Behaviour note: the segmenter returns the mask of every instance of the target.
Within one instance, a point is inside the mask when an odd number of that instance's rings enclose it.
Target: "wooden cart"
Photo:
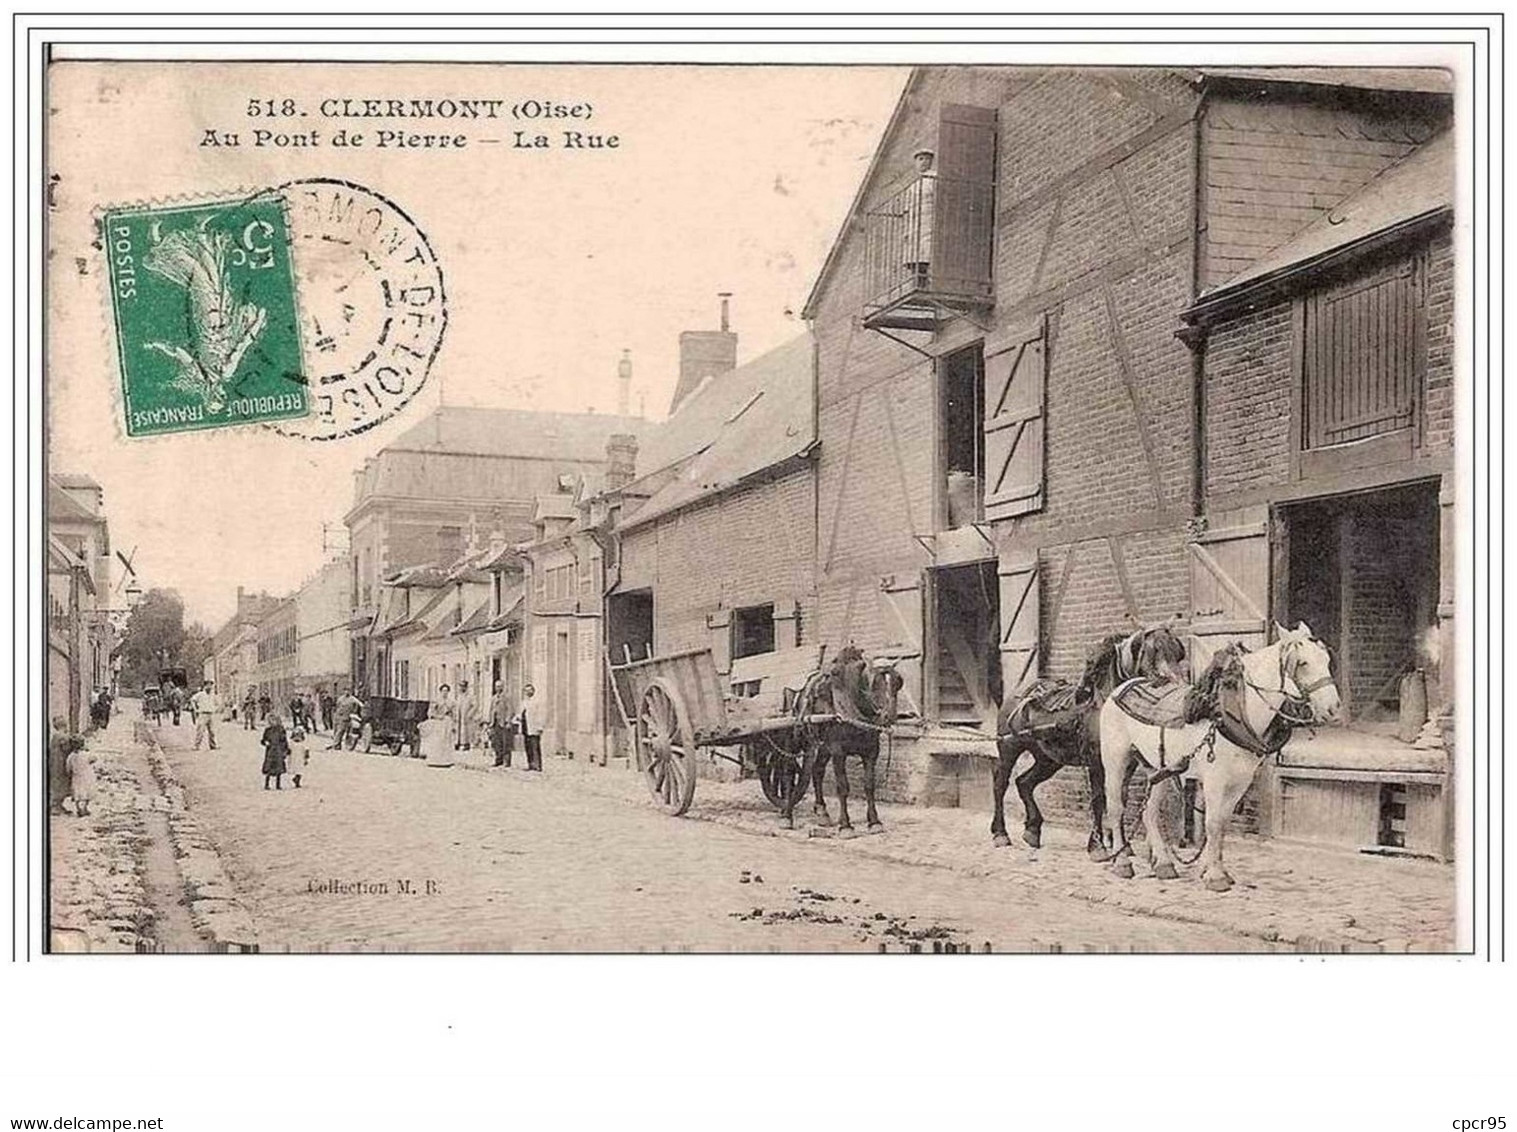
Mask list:
[[[614,700],[632,737],[633,754],[656,802],[675,816],[685,813],[694,796],[698,750],[706,749],[711,757],[735,762],[757,777],[768,800],[779,809],[793,791],[803,789],[803,725],[821,723],[834,717],[803,716],[798,709],[806,683],[818,677],[823,653],[817,649],[794,649],[734,661],[730,675],[719,674],[709,648],[608,664]]]
[[[348,749],[353,750],[361,742],[365,752],[371,752],[376,745],[390,747],[390,755],[399,755],[403,748],[409,747],[412,757],[420,755],[419,724],[427,718],[430,705],[427,700],[408,700],[389,697],[372,696],[363,703],[360,726],[349,728],[347,740]]]

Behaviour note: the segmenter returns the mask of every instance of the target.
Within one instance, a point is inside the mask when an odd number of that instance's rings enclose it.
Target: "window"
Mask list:
[[[1304,302],[1304,353],[1302,358],[1301,449],[1318,450],[1400,433],[1409,444],[1416,421],[1418,389],[1422,367],[1417,321],[1420,315],[1419,278],[1416,259],[1405,259],[1308,296]]]
[[[980,345],[950,355],[941,369],[941,416],[943,433],[942,456],[945,529],[956,529],[980,520],[983,489],[984,445],[983,354]]]
[[[775,651],[774,604],[742,608],[735,610],[732,617],[732,657],[736,659]]]
[[[491,576],[492,593],[491,604],[492,616],[498,616],[502,613],[503,593],[503,574],[497,570]]]

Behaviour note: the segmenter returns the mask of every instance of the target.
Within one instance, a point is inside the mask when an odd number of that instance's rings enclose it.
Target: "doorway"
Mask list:
[[[981,727],[993,723],[1003,693],[998,649],[1000,630],[999,585],[996,560],[992,559],[956,566],[931,569],[932,679],[929,702],[938,722]]]
[[[648,589],[612,594],[607,598],[607,622],[606,629],[608,654],[613,664],[652,657],[654,622],[654,602],[652,590]]]
[[[1276,560],[1285,568],[1276,581],[1280,620],[1291,627],[1303,620],[1331,650],[1347,727],[1382,735],[1394,735],[1400,721],[1403,676],[1422,669],[1428,687],[1437,687],[1436,656],[1429,639],[1436,628],[1440,570],[1438,485],[1434,481],[1363,493],[1317,499],[1280,507],[1277,526],[1283,544]]]

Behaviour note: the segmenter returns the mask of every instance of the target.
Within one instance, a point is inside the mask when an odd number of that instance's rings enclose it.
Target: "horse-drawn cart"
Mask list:
[[[632,738],[634,756],[655,800],[673,815],[681,815],[690,807],[695,787],[697,750],[708,749],[712,757],[729,759],[757,777],[768,800],[781,810],[793,793],[803,789],[803,757],[796,740],[805,725],[833,721],[835,715],[803,715],[806,687],[820,676],[821,651],[802,648],[736,660],[728,677],[720,675],[710,649],[699,649],[609,665],[613,695]],[[740,751],[735,756],[722,749],[734,747]]]
[[[430,704],[425,700],[409,700],[378,696],[372,696],[364,702],[358,728],[349,728],[347,741],[349,750],[355,749],[360,742],[365,752],[370,752],[377,745],[390,747],[390,755],[399,755],[403,747],[408,747],[413,757],[420,753],[419,724],[427,718]]]

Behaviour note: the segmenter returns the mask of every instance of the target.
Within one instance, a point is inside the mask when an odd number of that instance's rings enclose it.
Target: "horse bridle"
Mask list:
[[[1280,688],[1270,689],[1259,686],[1244,676],[1243,681],[1246,685],[1262,695],[1266,693],[1282,695],[1282,702],[1274,711],[1288,722],[1297,726],[1310,726],[1316,723],[1315,713],[1310,703],[1310,695],[1321,688],[1333,683],[1330,670],[1325,676],[1304,685],[1297,682],[1298,696],[1291,696],[1287,689],[1288,682],[1296,682],[1288,669],[1288,661],[1297,659],[1296,650],[1300,642],[1293,640],[1282,646],[1279,655]],[[1304,718],[1287,711],[1287,705],[1303,703],[1308,713]]]

